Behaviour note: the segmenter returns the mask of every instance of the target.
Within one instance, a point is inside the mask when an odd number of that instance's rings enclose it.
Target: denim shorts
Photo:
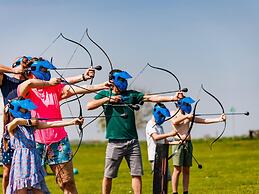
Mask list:
[[[132,140],[110,140],[108,144],[107,145],[106,151],[105,168],[104,176],[108,178],[113,178],[117,177],[119,167],[124,156],[130,169],[131,176],[142,176],[143,174],[143,169],[141,153],[140,146],[138,140],[134,139]]]
[[[72,150],[69,141],[68,137],[66,137],[61,140],[61,141],[53,143],[49,145],[38,143],[37,142],[36,147],[42,159],[42,165],[47,164],[51,165],[65,163],[71,160],[72,156]]]

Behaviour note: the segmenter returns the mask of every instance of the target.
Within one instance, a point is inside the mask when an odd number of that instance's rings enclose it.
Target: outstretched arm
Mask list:
[[[48,81],[46,81],[38,79],[30,79],[25,81],[19,85],[17,89],[18,91],[19,96],[27,97],[26,96],[27,92],[28,94],[29,89],[34,88],[41,88],[49,86],[53,86],[58,84],[61,83],[61,79],[59,78],[53,78]]]
[[[88,68],[83,74],[76,76],[66,78],[66,81],[71,84],[75,84],[80,82],[82,81],[86,81],[90,79],[94,78],[95,74],[95,69],[91,68]]]
[[[5,66],[0,64],[0,73],[15,73],[14,69],[11,67]]]
[[[85,119],[74,118],[76,119],[65,121],[61,121],[45,122],[38,122],[37,126],[35,127],[38,129],[53,128],[67,126],[74,125],[78,125],[83,124],[84,120]]]
[[[220,117],[216,118],[207,119],[196,117],[195,118],[195,123],[204,124],[210,124],[215,123],[222,122],[226,120],[226,118],[225,114],[222,114]]]
[[[67,85],[63,87],[62,94],[61,98],[64,99],[68,98],[76,94],[86,94],[96,92],[101,90],[108,89],[110,85],[110,83],[109,82],[105,82],[100,84],[94,85],[87,85],[81,86],[71,85]]]
[[[5,73],[9,73],[18,74],[23,73],[21,72],[23,71],[18,68],[14,68],[5,66],[0,64],[0,86],[2,86],[3,74]]]
[[[173,96],[167,96],[151,95],[144,95],[143,100],[143,101],[148,102],[155,102],[153,103],[162,102],[170,102],[177,101],[182,97],[183,93],[182,92],[178,92]]]

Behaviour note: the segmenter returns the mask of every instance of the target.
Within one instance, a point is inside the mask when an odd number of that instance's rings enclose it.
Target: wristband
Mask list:
[[[32,121],[29,119],[27,119],[27,126],[32,126]]]
[[[83,73],[82,76],[83,81],[87,81],[87,80],[84,75]]]

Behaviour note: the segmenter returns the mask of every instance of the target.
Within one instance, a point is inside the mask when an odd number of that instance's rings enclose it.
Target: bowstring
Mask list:
[[[76,46],[73,52],[68,61],[64,67],[64,68],[68,67],[68,66],[71,62],[77,51],[79,47],[79,45],[76,45]],[[67,104],[68,109],[71,115],[74,116],[73,112],[72,111],[71,107],[69,103],[64,103]],[[78,126],[75,126],[79,137],[81,140],[80,135],[81,137],[81,133]],[[81,43],[86,33],[85,34],[85,30],[82,36],[79,41],[79,43]],[[65,71],[61,74],[63,78],[63,76],[65,72]],[[64,100],[67,102],[68,99]],[[61,107],[63,103],[59,106]],[[60,33],[59,36],[61,36]]]
[[[59,34],[46,48],[41,52],[39,56],[41,56],[46,53],[49,49],[50,48],[52,47],[55,42],[59,39],[61,35]]]

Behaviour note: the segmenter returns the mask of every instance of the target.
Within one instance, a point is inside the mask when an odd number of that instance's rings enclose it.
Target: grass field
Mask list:
[[[235,194],[248,193],[259,194],[259,139],[235,138],[237,139],[223,139],[214,144],[212,152],[209,147],[210,140],[194,140],[194,154],[198,160],[203,165],[203,169],[199,170],[193,160],[193,166],[191,170],[190,188],[189,191],[190,194]],[[101,193],[101,185],[103,173],[105,147],[106,143],[93,143],[91,144],[83,144],[74,159],[74,167],[79,170],[79,174],[75,176],[79,194],[97,194]],[[112,193],[115,194],[125,194],[132,193],[131,186],[131,178],[125,161],[124,160],[119,170],[119,174],[118,178],[114,179]],[[145,175],[143,177],[143,194],[152,194],[152,176],[150,172],[150,167],[147,159],[146,142],[142,142],[141,146],[143,158],[144,170]],[[54,176],[48,175],[46,178],[47,184],[51,192],[55,194],[62,193],[56,185]],[[182,186],[180,181],[179,193],[182,193]],[[169,193],[171,193],[171,182],[169,182]],[[172,164],[170,160],[170,167],[172,171]]]

